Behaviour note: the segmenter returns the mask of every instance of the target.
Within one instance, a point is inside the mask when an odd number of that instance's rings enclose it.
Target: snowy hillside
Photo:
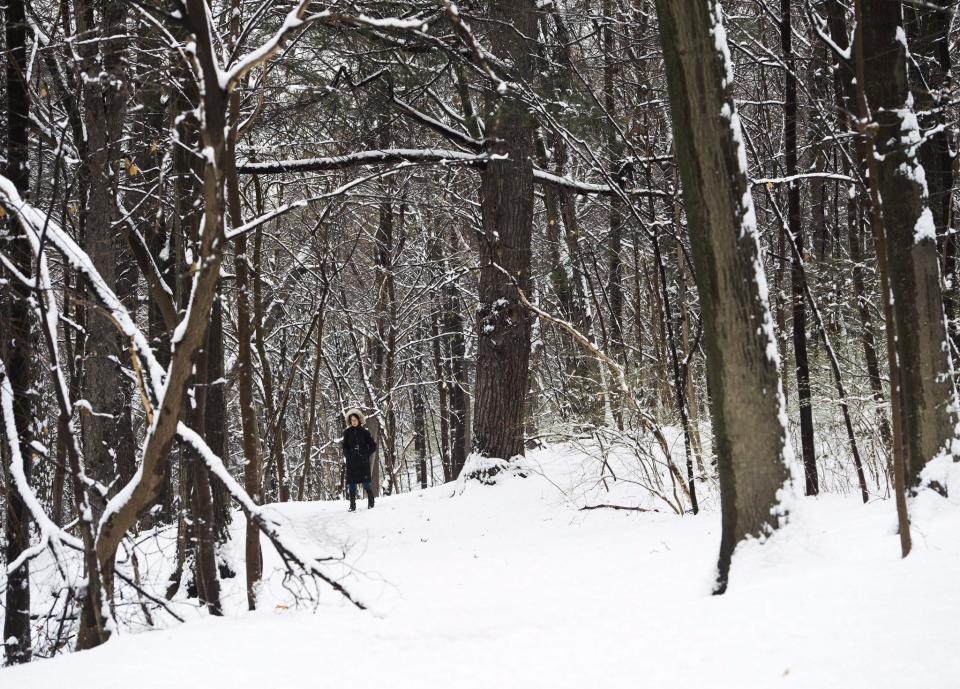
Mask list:
[[[608,482],[609,494],[596,480],[596,462],[568,450],[533,452],[528,477],[507,476],[494,487],[468,483],[381,499],[374,510],[347,514],[345,502],[276,505],[275,514],[303,545],[327,554],[347,553],[343,565],[330,568],[370,609],[361,612],[326,590],[315,610],[298,608],[275,568],[280,564],[267,543],[264,547],[266,580],[261,611],[245,613],[242,575],[225,581],[226,619],[210,619],[195,611],[187,623],[159,631],[122,635],[100,648],[0,671],[0,686],[22,689],[62,686],[127,688],[134,677],[140,687],[453,687],[795,687],[948,688],[960,686],[960,659],[955,651],[960,605],[960,506],[930,494],[914,509],[915,552],[900,560],[892,501],[878,501],[863,507],[856,498],[828,496],[800,501],[791,523],[764,546],[749,545],[737,552],[727,595],[711,597],[711,577],[718,547],[719,515],[715,508],[693,518],[660,511],[579,510],[588,503],[638,504],[626,481]]]

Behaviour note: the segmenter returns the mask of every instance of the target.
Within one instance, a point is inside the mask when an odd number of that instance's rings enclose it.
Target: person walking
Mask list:
[[[377,446],[368,430],[362,426],[366,418],[359,409],[353,408],[344,413],[347,426],[344,432],[342,443],[345,465],[345,476],[348,496],[350,503],[349,511],[356,511],[356,502],[357,484],[362,484],[367,496],[369,509],[374,507],[374,498],[370,483],[370,459]]]

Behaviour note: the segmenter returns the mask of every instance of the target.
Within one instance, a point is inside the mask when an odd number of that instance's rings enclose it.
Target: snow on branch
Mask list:
[[[128,244],[144,278],[151,297],[157,305],[166,326],[171,329],[176,325],[177,319],[173,293],[170,287],[163,278],[162,274],[153,257],[140,230],[134,226],[131,215],[124,209],[120,208],[123,222],[128,227]]]
[[[237,60],[230,68],[220,72],[218,76],[221,87],[225,93],[231,92],[245,75],[253,69],[267,61],[281,49],[289,36],[296,31],[304,29],[315,23],[320,23],[337,26],[349,26],[361,28],[387,29],[420,32],[425,32],[433,18],[421,16],[409,18],[387,17],[383,18],[371,17],[363,14],[345,15],[328,9],[305,17],[310,0],[299,0],[298,4],[287,15],[282,25],[271,38],[260,46]]]
[[[392,148],[364,151],[338,156],[298,159],[268,163],[264,162],[250,162],[237,165],[237,171],[242,174],[266,174],[304,172],[315,172],[386,163],[405,162],[474,165],[485,165],[489,158],[487,154],[466,153],[461,151],[438,149],[413,149]]]
[[[299,159],[271,162],[249,162],[238,164],[237,169],[239,174],[267,174],[316,172],[346,169],[352,167],[398,162],[407,162],[413,164],[434,164],[447,165],[454,164],[482,168],[493,157],[485,153],[476,154],[446,149],[414,149],[390,148],[364,151],[336,156]],[[556,186],[578,194],[611,196],[622,193],[629,197],[653,197],[672,198],[672,193],[658,189],[638,188],[616,189],[608,184],[594,184],[551,173],[534,166],[534,183]]]
[[[821,16],[819,12],[811,6],[809,2],[805,2],[805,11],[811,26],[821,41],[832,51],[835,56],[848,63],[852,61],[852,52],[848,42],[848,47],[844,48],[838,45],[831,36],[828,27],[827,20]]]
[[[139,330],[120,300],[103,279],[84,250],[51,218],[22,199],[12,182],[0,174],[0,202],[18,216],[25,231],[31,239],[43,236],[59,251],[67,262],[85,281],[97,300],[107,311],[110,318],[124,335],[132,339],[138,354],[150,353],[152,359],[152,352],[147,340]],[[159,384],[164,378],[164,370],[153,357],[153,364],[148,371],[151,378]]]
[[[587,195],[594,194],[608,196],[623,194],[629,197],[659,197],[667,199],[673,199],[672,193],[663,190],[644,188],[627,188],[620,190],[608,184],[596,184],[583,182],[566,176],[556,175],[534,166],[534,183],[549,184],[580,194]]]
[[[83,551],[82,542],[65,532],[49,518],[29,484],[24,468],[24,460],[20,450],[19,431],[16,425],[13,404],[13,391],[4,364],[0,360],[0,410],[2,417],[4,432],[11,458],[9,475],[14,488],[23,501],[40,532],[40,539],[38,543],[23,550],[17,558],[7,564],[6,570],[8,575],[18,569],[25,562],[49,548],[62,574],[66,580],[66,570],[63,564],[65,559],[63,545]]]
[[[227,239],[232,239],[238,236],[246,233],[296,208],[302,208],[307,206],[307,200],[301,199],[266,213],[238,227],[230,229],[226,233]]]
[[[227,93],[231,92],[248,72],[270,59],[275,54],[279,51],[290,34],[308,25],[310,20],[306,21],[302,18],[309,4],[309,0],[300,0],[296,6],[287,15],[283,24],[273,36],[258,48],[243,56],[231,67],[225,71],[221,71],[218,77],[221,88]]]
[[[458,6],[449,0],[443,0],[443,6],[444,12],[457,33],[474,57],[476,63],[496,85],[496,91],[502,95],[508,91],[508,83],[501,79],[493,70],[490,65],[492,56],[489,52],[485,50],[467,22],[462,18]]]
[[[403,19],[395,17],[377,18],[362,14],[352,15],[346,15],[326,10],[317,14],[308,16],[306,20],[311,22],[315,21],[332,24],[344,24],[362,27],[411,31],[424,31],[433,20],[422,16]]]
[[[787,176],[775,178],[767,178],[751,179],[751,186],[788,184],[797,181],[816,178],[848,182],[856,182],[857,180],[851,176],[839,173],[817,172],[812,173],[803,173]]]
[[[366,176],[354,179],[329,192],[295,201],[268,212],[238,227],[226,232],[226,238],[230,240],[250,231],[269,221],[281,216],[292,210],[306,207],[311,203],[347,194],[353,189],[369,181],[391,176],[413,163],[403,163],[387,170],[383,170]]]
[[[485,143],[482,139],[474,138],[465,132],[458,130],[422,111],[398,97],[395,90],[392,72],[385,68],[356,82],[351,79],[346,69],[342,68],[338,71],[337,78],[344,77],[353,89],[378,80],[383,81],[390,101],[399,110],[424,126],[438,133],[447,140],[464,146],[471,150],[478,152],[483,150]]]

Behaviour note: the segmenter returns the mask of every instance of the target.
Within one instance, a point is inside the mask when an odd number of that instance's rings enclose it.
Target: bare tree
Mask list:
[[[773,326],[768,304],[766,280],[760,258],[753,202],[748,186],[746,154],[740,120],[732,98],[733,76],[720,2],[657,0],[657,10],[668,80],[676,149],[690,231],[692,251],[704,325],[708,381],[722,501],[722,527],[717,592],[726,590],[731,558],[738,543],[748,536],[762,537],[778,525],[779,493],[788,479],[789,443]]]
[[[497,91],[489,94],[491,114],[488,130],[492,153],[498,157],[488,163],[482,174],[481,195],[483,225],[480,247],[481,267],[477,324],[478,349],[477,356],[476,404],[473,430],[474,451],[483,456],[509,460],[524,453],[524,402],[527,390],[530,347],[530,318],[517,300],[512,279],[525,291],[529,289],[533,211],[533,120],[527,107],[507,83],[502,81]],[[511,64],[511,78],[520,81],[530,73],[531,61],[526,37],[533,36],[536,26],[534,7],[528,0],[510,0],[491,6],[491,19],[514,26],[515,31],[494,31],[491,38],[492,53]]]
[[[30,546],[30,516],[21,493],[17,489],[18,481],[30,481],[33,451],[34,404],[30,390],[33,383],[33,339],[29,303],[32,296],[28,286],[11,275],[14,270],[29,280],[33,271],[30,247],[15,218],[5,214],[0,220],[0,241],[11,262],[3,267],[0,274],[12,287],[0,300],[0,367],[0,384],[10,387],[12,418],[7,418],[6,409],[1,434],[4,440],[4,483],[6,487],[4,522],[5,559],[8,568],[4,607],[3,637],[7,662],[11,664],[29,662],[32,653],[30,619],[30,562],[22,562],[19,567],[11,568]],[[26,23],[24,2],[15,0],[6,4],[4,15],[5,44],[6,124],[4,174],[18,193],[26,193],[29,188],[28,132],[30,103],[27,81]]]
[[[886,325],[893,328],[899,376],[891,376],[894,395],[900,395],[903,429],[904,459],[907,483],[915,485],[925,464],[946,448],[956,424],[951,356],[947,341],[936,239],[936,222],[928,204],[929,193],[924,169],[919,158],[923,140],[907,78],[907,46],[900,3],[882,3],[861,14],[863,92],[876,130],[874,138],[878,162],[875,167],[887,248],[878,258],[887,264],[893,320]]]

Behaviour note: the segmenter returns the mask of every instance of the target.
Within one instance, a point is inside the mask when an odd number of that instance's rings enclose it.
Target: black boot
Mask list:
[[[373,508],[375,503],[374,500],[374,496],[371,490],[367,493],[368,501],[368,509],[372,509]]]
[[[351,495],[349,499],[350,500],[349,511],[352,512],[356,510],[356,500],[355,495]]]

